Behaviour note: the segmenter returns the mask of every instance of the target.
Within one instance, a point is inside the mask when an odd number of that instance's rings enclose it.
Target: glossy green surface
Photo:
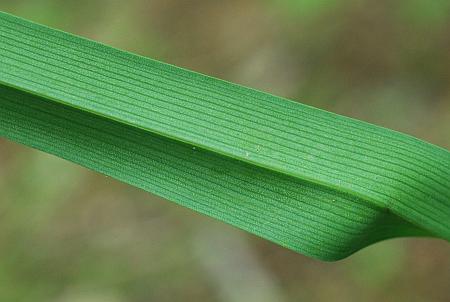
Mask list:
[[[429,235],[450,239],[450,155],[448,151],[399,133],[306,106],[290,101],[127,53],[90,41],[28,22],[6,14],[0,14],[1,75],[0,135],[73,161],[159,195],[200,212],[219,219],[307,255],[328,260],[340,259],[375,241],[396,236]]]

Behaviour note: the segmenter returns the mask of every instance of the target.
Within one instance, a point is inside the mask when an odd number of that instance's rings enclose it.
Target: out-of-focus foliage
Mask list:
[[[375,245],[341,262],[331,264],[314,261],[145,193],[52,157],[1,140],[0,148],[0,301],[196,301],[362,301],[447,301],[450,260],[449,243],[436,240],[394,240]],[[181,66],[299,100],[305,103],[409,133],[450,149],[450,4],[447,0],[349,1],[321,0],[212,1],[138,0],[125,1],[0,0],[0,9],[26,18]]]

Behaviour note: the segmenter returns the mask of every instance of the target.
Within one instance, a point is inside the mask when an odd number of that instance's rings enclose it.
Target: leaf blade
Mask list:
[[[301,224],[287,229],[270,238],[270,229],[257,230],[257,225],[252,227],[231,217],[223,220],[303,253],[324,259],[335,259],[343,257],[371,241],[386,237],[415,234],[432,234],[449,239],[450,156],[448,151],[402,134],[243,87],[121,51],[90,41],[51,29],[5,14],[0,14],[0,47],[2,52],[0,81],[6,95],[25,91],[30,97],[22,106],[37,102],[77,111],[120,125],[125,129],[134,128],[150,136],[164,137],[181,145],[189,145],[218,156],[228,163],[236,162],[243,166],[257,168],[256,175],[280,175],[296,181],[299,188],[315,186],[321,206],[328,204],[323,196],[318,193],[325,189],[334,192],[335,196],[348,196],[369,208],[376,208],[377,212],[360,231],[368,232],[358,237],[329,236],[329,247],[339,238],[348,243],[334,252],[317,253],[306,243],[300,244],[292,240],[280,240],[284,232],[300,232]],[[387,212],[388,217],[397,216],[403,221],[381,235],[371,235],[374,221],[381,221],[379,226],[388,225],[389,218],[381,219]],[[1,135],[31,146],[32,140],[10,135],[11,128],[4,121],[0,130]],[[273,193],[272,202],[267,200],[261,205],[269,208],[276,213],[276,208],[286,196]],[[294,194],[287,189],[293,195],[288,202],[304,206],[306,202],[300,193]],[[264,213],[268,218],[271,214],[255,208],[253,212],[259,224],[264,224]],[[101,166],[84,165],[130,183],[126,178],[103,171]],[[317,225],[301,236],[294,236],[295,240],[301,240],[313,235]],[[311,245],[318,250],[326,235]],[[54,154],[67,158],[71,156],[70,152],[58,152]],[[48,142],[39,148],[48,152],[52,142]],[[241,199],[240,195],[227,195],[229,199]],[[311,222],[296,211],[306,225]],[[278,228],[282,222],[273,220],[272,224]],[[175,197],[166,197],[177,202],[183,202]],[[228,165],[216,164],[223,170]],[[9,111],[3,106],[1,115]],[[212,174],[213,179],[219,179],[220,175]],[[21,126],[16,117],[15,127]],[[239,173],[237,166],[231,174]],[[221,217],[206,211],[209,216]],[[404,225],[407,231],[398,232]],[[273,181],[270,188],[278,187]],[[154,193],[155,189],[143,188]],[[213,187],[209,187],[210,193],[214,193]],[[16,112],[20,103],[15,103]],[[201,184],[191,185],[201,188]],[[196,209],[195,205],[187,206]]]

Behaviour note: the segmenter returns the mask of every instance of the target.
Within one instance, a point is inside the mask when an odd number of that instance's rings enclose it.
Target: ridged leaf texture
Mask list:
[[[403,236],[432,236],[450,240],[450,152],[407,135],[325,111],[109,47],[102,44],[27,21],[5,13],[0,14],[0,136],[58,156],[140,188],[309,256],[325,260],[341,259],[370,244],[388,238]]]

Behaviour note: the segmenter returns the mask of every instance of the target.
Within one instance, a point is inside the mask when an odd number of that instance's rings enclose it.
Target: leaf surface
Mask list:
[[[399,236],[433,236],[450,240],[450,152],[407,135],[325,111],[119,50],[79,37],[27,21],[5,13],[0,14],[0,136],[61,157],[163,197],[304,254],[324,260],[340,259],[376,241]]]

